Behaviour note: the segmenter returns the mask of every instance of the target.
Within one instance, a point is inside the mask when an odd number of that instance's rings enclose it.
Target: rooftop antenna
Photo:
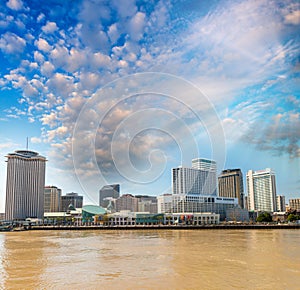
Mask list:
[[[28,152],[28,136],[26,139],[26,149]]]

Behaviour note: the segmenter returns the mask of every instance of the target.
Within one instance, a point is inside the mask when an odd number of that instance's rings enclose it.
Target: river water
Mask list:
[[[300,289],[300,230],[139,230],[133,231],[33,231],[0,233],[0,289]]]

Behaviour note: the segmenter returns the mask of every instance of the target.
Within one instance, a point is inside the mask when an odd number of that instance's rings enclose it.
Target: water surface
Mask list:
[[[160,230],[120,231],[36,231],[0,233],[0,289],[300,289],[300,230],[287,230],[172,230],[164,231]]]

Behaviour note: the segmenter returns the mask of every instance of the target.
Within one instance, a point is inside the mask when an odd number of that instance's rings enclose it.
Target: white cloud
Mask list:
[[[300,24],[300,10],[296,10],[298,11],[293,11],[290,13],[286,15],[285,16],[285,23],[289,24],[298,25]]]
[[[26,41],[22,38],[19,36],[15,34],[10,32],[6,32],[0,39],[0,49],[5,53],[11,54],[15,54],[22,53],[26,45]]]
[[[46,52],[49,52],[52,48],[46,40],[42,38],[39,38],[39,40],[35,41],[35,45],[37,46],[39,50]]]
[[[129,32],[130,38],[136,41],[140,40],[142,38],[145,25],[145,21],[146,17],[145,13],[139,12],[137,12],[132,18],[129,23]]]
[[[15,10],[17,11],[23,9],[23,2],[20,0],[9,0],[6,4],[8,8],[13,9],[11,10]]]
[[[43,63],[41,67],[41,73],[45,76],[50,77],[53,73],[53,72],[55,69],[54,65],[51,62],[47,61]]]
[[[49,34],[54,32],[58,30],[58,28],[55,22],[51,22],[47,21],[46,25],[42,27],[42,31]]]
[[[41,143],[42,142],[41,138],[37,137],[31,137],[30,142],[34,144]]]

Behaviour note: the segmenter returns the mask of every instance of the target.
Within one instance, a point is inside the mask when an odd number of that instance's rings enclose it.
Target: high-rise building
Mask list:
[[[269,168],[257,171],[249,170],[247,174],[247,190],[249,198],[248,200],[249,204],[249,211],[263,211],[272,212],[276,211],[276,194],[275,173]]]
[[[120,194],[120,185],[118,184],[114,184],[110,185],[106,185],[102,187],[99,191],[99,205],[104,208],[107,208],[109,204],[109,199],[115,199],[119,198]]]
[[[187,194],[210,195],[217,195],[217,189],[216,166],[216,162],[211,160],[198,158],[192,160],[192,168],[182,167],[172,168],[172,184],[173,194],[187,195]]]
[[[281,195],[277,195],[276,199],[277,203],[277,212],[285,212],[286,208],[285,201],[285,196]]]
[[[7,156],[7,172],[6,195],[6,199],[5,216],[6,220],[23,220],[29,217],[43,218],[44,210],[44,195],[46,158],[33,151],[25,150],[18,150],[13,153],[9,153]]]
[[[64,212],[68,211],[70,205],[71,205],[75,208],[82,208],[83,204],[83,196],[78,195],[78,193],[70,192],[72,193],[68,193],[64,196],[61,196],[61,205],[60,210]]]
[[[45,186],[44,191],[44,212],[58,212],[60,211],[61,195],[61,189],[60,189],[55,186]]]
[[[132,195],[130,194],[125,194],[123,195],[117,199],[116,200],[116,211],[118,212],[124,210],[128,210],[132,212],[137,212],[138,210],[138,199]]]
[[[244,208],[244,194],[243,177],[242,173],[240,169],[229,169],[221,171],[223,172],[218,176],[218,182],[219,196],[222,197],[229,197],[238,198],[238,202],[241,208]]]
[[[299,212],[300,212],[300,198],[297,198],[293,199],[289,199],[289,206],[291,210],[295,210]]]

